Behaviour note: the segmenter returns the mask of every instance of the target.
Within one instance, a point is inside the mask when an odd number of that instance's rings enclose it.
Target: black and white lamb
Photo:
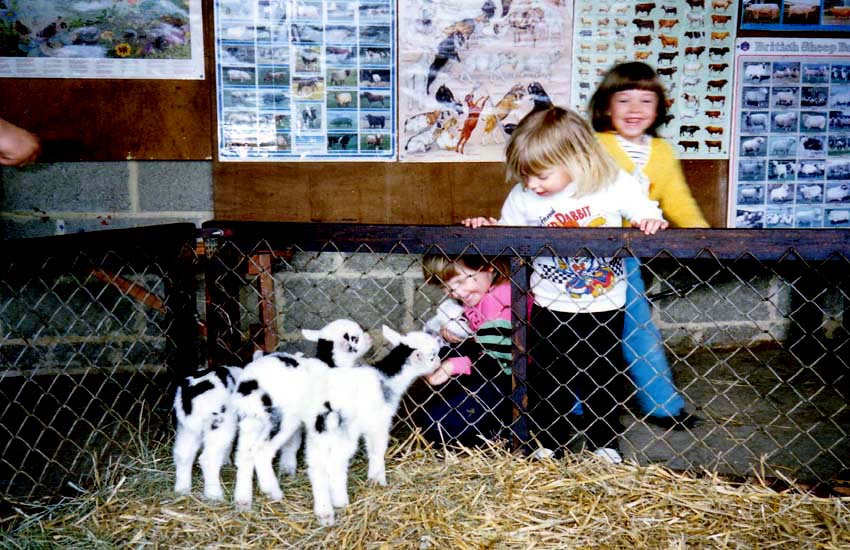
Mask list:
[[[403,394],[414,380],[435,370],[439,365],[439,344],[433,336],[418,331],[402,336],[385,325],[384,336],[393,346],[389,354],[374,365],[362,364],[332,369],[319,359],[278,355],[261,357],[245,367],[233,399],[239,419],[239,436],[235,459],[237,471],[234,499],[237,509],[250,510],[253,493],[253,475],[256,470],[260,490],[273,500],[282,499],[282,493],[272,466],[274,455],[303,425],[306,429],[306,457],[314,498],[314,510],[321,525],[331,525],[334,520],[333,508],[347,506],[347,469],[361,436],[365,441],[369,461],[368,478],[382,485],[386,484],[384,457],[388,443],[391,422]]]
[[[241,369],[237,367],[214,367],[205,369],[183,379],[177,388],[173,407],[177,422],[173,454],[176,475],[175,493],[187,493],[191,492],[192,467],[199,449],[204,446],[198,460],[204,480],[204,497],[214,500],[224,499],[220,478],[221,466],[229,455],[237,429],[237,419],[229,404],[231,396]]]
[[[214,500],[222,500],[223,494],[219,472],[229,456],[237,431],[237,416],[232,404],[233,394],[243,369],[239,367],[217,367],[202,370],[182,380],[177,389],[174,404],[177,427],[173,452],[176,474],[175,493],[190,493],[192,467],[199,450],[204,447],[198,459],[204,479],[204,497]],[[307,340],[317,342],[317,357],[327,365],[349,367],[357,364],[373,344],[371,338],[356,322],[346,319],[338,319],[319,330],[304,329],[302,333]],[[294,474],[297,452],[301,439],[299,431],[286,448],[281,450],[281,470]],[[302,354],[271,353],[269,357],[298,358]],[[263,353],[256,352],[255,360]]]
[[[372,346],[372,338],[360,325],[353,321],[346,319],[337,319],[319,330],[302,329],[302,333],[306,340],[317,342],[316,351],[316,358],[332,368],[341,367],[356,367]],[[297,468],[297,452],[301,445],[302,435],[300,428],[285,442],[281,448],[278,468],[281,475],[294,475]]]
[[[307,426],[306,456],[314,501],[314,511],[320,524],[331,526],[334,522],[334,508],[342,508],[348,505],[347,480],[349,463],[356,451],[360,437],[364,437],[368,460],[368,479],[381,485],[386,485],[385,455],[388,445],[392,421],[404,393],[415,380],[436,370],[440,364],[440,344],[438,338],[423,332],[413,332],[402,335],[385,326],[382,333],[392,347],[388,355],[374,364],[330,371],[323,404],[324,408]]]

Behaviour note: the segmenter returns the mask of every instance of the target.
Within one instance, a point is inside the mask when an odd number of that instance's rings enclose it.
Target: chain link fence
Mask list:
[[[45,495],[74,495],[112,455],[126,450],[142,426],[153,438],[166,436],[174,376],[198,365],[197,290],[195,245],[196,230],[193,224],[176,224],[157,227],[4,242],[0,279],[0,494],[23,501]]]
[[[21,498],[65,491],[69,482],[81,484],[111,451],[126,445],[130,425],[140,425],[153,434],[168,434],[173,379],[200,365],[244,365],[256,349],[313,352],[299,332],[342,317],[352,318],[377,336],[383,323],[401,330],[422,328],[448,299],[445,278],[424,279],[423,257],[477,266],[475,273],[498,271],[509,282],[502,323],[446,347],[446,354],[471,357],[469,372],[434,385],[419,381],[407,394],[394,429],[400,432],[416,429],[436,443],[480,444],[480,433],[527,452],[542,446],[576,450],[593,442],[597,428],[612,430],[622,455],[643,464],[660,463],[675,469],[708,470],[737,475],[773,475],[828,482],[845,474],[850,460],[850,410],[848,406],[848,231],[670,230],[649,238],[630,230],[596,229],[566,232],[539,228],[480,228],[233,222],[212,221],[203,225],[201,254],[197,254],[194,227],[172,226],[24,242],[6,248],[0,297],[2,370],[0,376],[3,493]],[[641,275],[636,294],[644,296],[669,370],[636,375],[630,364],[643,357],[621,337],[631,314],[599,322],[582,334],[563,333],[573,322],[547,329],[530,303],[535,291],[534,260],[548,258],[596,258],[603,267],[636,268]],[[603,381],[585,374],[602,372],[596,362],[606,356],[612,372]],[[545,347],[549,341],[561,347],[550,362]],[[493,357],[499,342],[509,350],[506,357]],[[654,384],[666,388],[667,394],[646,389]]]

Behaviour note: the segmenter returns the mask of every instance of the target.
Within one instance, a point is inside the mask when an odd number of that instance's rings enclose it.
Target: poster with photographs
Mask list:
[[[741,28],[778,31],[850,31],[850,0],[745,0],[740,2],[741,16]]]
[[[850,67],[849,40],[749,38],[739,40],[736,49],[736,71],[734,141],[730,159],[729,226],[741,228],[850,228]]]
[[[395,160],[395,108],[393,91],[395,83],[395,9],[393,0],[217,0],[215,6],[216,53],[219,141],[219,160],[226,161],[346,160]]]
[[[736,3],[732,0],[666,0],[662,2],[626,2],[619,0],[575,0],[574,47],[576,62],[573,66],[572,107],[580,112],[586,112],[590,98],[603,77],[613,65],[628,61],[642,61],[655,68],[666,89],[668,116],[658,132],[673,144],[681,159],[728,158],[733,66],[732,62],[737,20]]]
[[[568,105],[570,84],[572,2],[544,0],[413,0],[399,4],[399,156],[401,161],[422,162],[503,161],[506,142],[513,128],[534,106],[550,103]]]
[[[110,0],[0,0],[0,78],[149,79],[190,79],[201,80],[205,79],[203,40],[204,31],[201,0],[171,0],[118,2]]]

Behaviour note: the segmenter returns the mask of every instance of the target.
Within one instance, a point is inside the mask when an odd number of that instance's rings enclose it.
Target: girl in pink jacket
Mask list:
[[[423,259],[423,272],[427,283],[441,286],[448,297],[460,303],[463,308],[463,318],[460,323],[450,322],[444,323],[439,332],[449,345],[444,349],[445,357],[440,368],[425,379],[436,389],[415,416],[427,439],[440,443],[458,443],[468,446],[480,445],[484,440],[499,437],[511,423],[511,286],[506,276],[508,269],[501,269],[497,262],[490,262],[478,256],[469,256],[452,260],[442,255],[426,255]],[[468,333],[456,328],[465,322],[469,329]]]

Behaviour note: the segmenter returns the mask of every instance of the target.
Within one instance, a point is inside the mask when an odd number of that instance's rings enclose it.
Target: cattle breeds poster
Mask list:
[[[628,2],[620,0],[575,0],[574,51],[572,105],[577,111],[586,112],[589,100],[602,78],[613,65],[627,61],[642,61],[655,68],[667,91],[668,117],[658,132],[672,143],[680,158],[690,159],[703,158],[728,158],[730,110],[733,68],[732,64],[737,14],[735,0],[670,0],[646,2]]]
[[[570,85],[572,2],[552,0],[415,0],[399,4],[399,158],[403,161],[422,162],[503,161],[505,144],[517,122],[536,105],[551,103],[568,105]]]
[[[736,47],[736,75],[734,137],[730,161],[729,226],[741,228],[850,228],[850,40],[814,39],[740,38]]]
[[[395,0],[217,0],[215,6],[219,152],[220,161],[328,160],[395,160],[395,108],[393,91],[395,84]]]

